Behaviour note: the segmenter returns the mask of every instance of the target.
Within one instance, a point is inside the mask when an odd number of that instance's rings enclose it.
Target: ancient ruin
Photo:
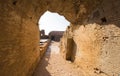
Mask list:
[[[76,65],[82,69],[83,75],[81,76],[119,76],[120,74],[120,20],[120,0],[0,0],[0,76],[32,76],[34,70],[40,59],[39,43],[40,35],[38,28],[38,22],[39,18],[44,12],[48,10],[52,12],[56,12],[66,17],[66,19],[70,21],[72,23],[71,24],[67,29],[64,34],[61,40],[61,54],[63,55],[64,59],[71,61]]]
[[[45,30],[41,30],[40,33],[40,39],[48,39],[50,37],[47,35],[45,35]]]
[[[60,38],[62,38],[64,31],[51,31],[49,34],[49,39],[53,40],[54,41],[60,41]]]

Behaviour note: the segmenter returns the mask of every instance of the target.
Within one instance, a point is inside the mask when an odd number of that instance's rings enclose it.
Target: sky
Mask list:
[[[44,29],[45,30],[45,34],[48,35],[50,31],[65,31],[68,25],[69,27],[70,23],[70,22],[66,20],[64,16],[59,15],[58,13],[54,13],[47,11],[40,17],[38,24],[39,24],[39,28],[40,30]]]

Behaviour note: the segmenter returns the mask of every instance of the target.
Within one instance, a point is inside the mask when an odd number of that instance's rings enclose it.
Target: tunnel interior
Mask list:
[[[38,25],[39,18],[43,15],[45,11],[49,10],[52,12],[56,12],[66,17],[65,18],[71,23],[70,28],[72,31],[67,30],[62,40],[63,40],[63,49],[67,60],[73,61],[75,60],[76,65],[80,65],[83,70],[86,76],[118,76],[120,68],[119,69],[120,63],[120,59],[119,61],[120,55],[120,19],[120,0],[68,0],[29,0],[3,0],[1,1],[0,2],[0,53],[0,76],[31,76],[33,72],[35,67],[40,59],[39,43],[40,37],[39,38],[40,33]],[[72,53],[74,49],[75,51],[77,46],[77,51],[76,54],[72,54]],[[68,32],[70,33],[68,36]],[[73,37],[71,38],[68,37]],[[96,69],[93,68],[98,68]]]

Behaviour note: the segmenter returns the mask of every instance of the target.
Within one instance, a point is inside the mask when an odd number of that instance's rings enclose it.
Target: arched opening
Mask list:
[[[39,25],[39,30],[41,31],[41,35],[40,33],[41,37],[39,38],[44,39],[48,39],[48,38],[55,41],[60,41],[60,39],[62,36],[68,25],[69,27],[70,23],[69,21],[65,19],[65,17],[60,15],[57,13],[53,13],[49,11],[46,11],[40,18],[38,23]]]

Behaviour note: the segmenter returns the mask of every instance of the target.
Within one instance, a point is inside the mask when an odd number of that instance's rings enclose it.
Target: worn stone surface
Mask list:
[[[0,76],[30,76],[34,67],[36,63],[39,59],[39,39],[38,22],[39,18],[44,12],[48,10],[52,12],[57,12],[62,15],[63,15],[70,21],[72,25],[70,28],[69,33],[67,33],[65,38],[73,38],[74,42],[73,43],[77,45],[73,47],[72,50],[76,50],[75,57],[72,57],[72,58],[76,64],[81,66],[85,72],[86,76],[101,76],[105,75],[116,76],[119,74],[120,67],[119,69],[119,62],[120,54],[119,56],[120,49],[119,44],[120,46],[120,23],[119,19],[120,13],[120,1],[118,0],[68,0],[16,0],[0,0]],[[65,42],[64,47],[63,45],[65,51],[66,51],[65,47],[66,48],[67,43],[63,38],[63,42]]]
[[[119,51],[120,53],[120,46],[119,48],[120,42],[120,28],[113,24],[106,25],[104,26],[94,23],[95,24],[80,25],[79,28],[75,30],[71,33],[68,33],[71,31],[68,31],[66,32],[61,40],[61,52],[64,58],[68,60],[74,61],[74,63],[83,69],[85,76],[110,76],[114,75],[115,76],[119,75],[119,73],[120,67],[119,69],[120,63],[119,65],[120,61],[119,60],[120,56]],[[70,42],[73,39],[74,44]],[[68,35],[67,34],[73,35],[72,36],[72,37]],[[74,27],[69,27],[72,28]],[[75,60],[72,59],[74,58]]]
[[[39,63],[33,75],[34,76],[83,76],[81,69],[82,68],[79,68],[75,65],[70,62],[71,61],[66,61],[61,55],[60,53],[59,42],[54,42],[53,40],[50,44],[50,45],[47,50],[45,54]]]
[[[64,58],[67,58],[68,55],[66,54],[70,51],[74,51],[75,53],[75,55],[70,55],[70,56],[75,58],[74,63],[83,69],[84,73],[85,76],[116,76],[120,75],[119,70],[120,70],[119,65],[120,67],[120,59],[119,61],[120,55],[120,27],[119,18],[118,18],[120,13],[118,12],[117,12],[119,8],[118,6],[120,2],[120,1],[113,2],[113,0],[106,0],[102,2],[100,6],[93,11],[94,12],[90,14],[88,19],[82,24],[84,25],[76,25],[76,26],[71,24],[71,26],[67,28],[67,30],[64,34],[63,38],[61,40],[61,53],[62,53]],[[76,50],[74,49],[67,48],[68,44],[70,47],[70,44],[67,41],[67,39],[71,39],[69,38],[73,39],[77,48]],[[111,11],[112,8],[115,11]],[[74,45],[72,44],[71,44],[72,47]]]
[[[8,0],[0,0],[0,76],[30,76],[35,66],[37,61],[38,61],[39,57],[39,34],[38,27],[34,21],[34,19],[29,18],[32,17],[34,14],[29,17],[30,13],[34,13],[32,12],[28,12],[30,11],[28,10],[33,8],[29,7],[31,5],[27,5],[27,0],[26,2],[21,1],[11,0],[7,1]],[[16,1],[15,2],[15,3],[12,2]],[[25,4],[26,3],[26,6]]]

